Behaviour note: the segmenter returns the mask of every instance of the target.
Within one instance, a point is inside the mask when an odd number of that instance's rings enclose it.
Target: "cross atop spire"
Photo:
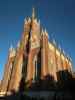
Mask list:
[[[33,8],[32,11],[32,19],[36,18],[35,17],[35,8]]]

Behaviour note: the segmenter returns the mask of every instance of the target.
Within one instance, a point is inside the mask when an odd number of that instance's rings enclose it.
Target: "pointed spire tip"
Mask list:
[[[34,20],[35,16],[35,8],[33,6],[32,13],[32,17]]]

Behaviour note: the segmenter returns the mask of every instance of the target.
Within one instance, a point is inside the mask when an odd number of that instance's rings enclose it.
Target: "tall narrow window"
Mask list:
[[[33,68],[34,66],[33,71],[33,80],[35,81],[37,78],[37,56],[35,56],[33,62]]]
[[[35,79],[37,79],[37,58],[35,61]]]

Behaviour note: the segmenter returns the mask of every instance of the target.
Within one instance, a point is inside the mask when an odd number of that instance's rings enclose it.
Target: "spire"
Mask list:
[[[36,18],[35,17],[35,9],[33,7],[32,12],[32,19]]]

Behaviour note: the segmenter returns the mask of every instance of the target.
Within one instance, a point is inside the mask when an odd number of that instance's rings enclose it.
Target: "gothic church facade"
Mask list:
[[[57,72],[60,71],[64,70],[68,70],[68,72],[72,72],[72,63],[69,57],[65,56],[65,55],[60,49],[56,47],[55,43],[49,42],[49,38],[48,33],[46,30],[41,29],[40,20],[38,21],[36,17],[35,16],[35,12],[33,7],[32,17],[31,18],[29,17],[24,20],[24,29],[21,40],[19,41],[16,49],[15,50],[12,46],[9,50],[9,53],[6,65],[5,66],[4,74],[3,78],[1,82],[1,86],[0,90],[1,92],[5,92],[15,90],[13,91],[18,91],[20,86],[19,86],[22,79],[23,78],[25,82],[29,83],[27,85],[28,88],[31,84],[31,83],[35,83],[36,80],[42,79],[42,80],[48,75],[52,76],[53,78],[56,82],[58,81]]]

